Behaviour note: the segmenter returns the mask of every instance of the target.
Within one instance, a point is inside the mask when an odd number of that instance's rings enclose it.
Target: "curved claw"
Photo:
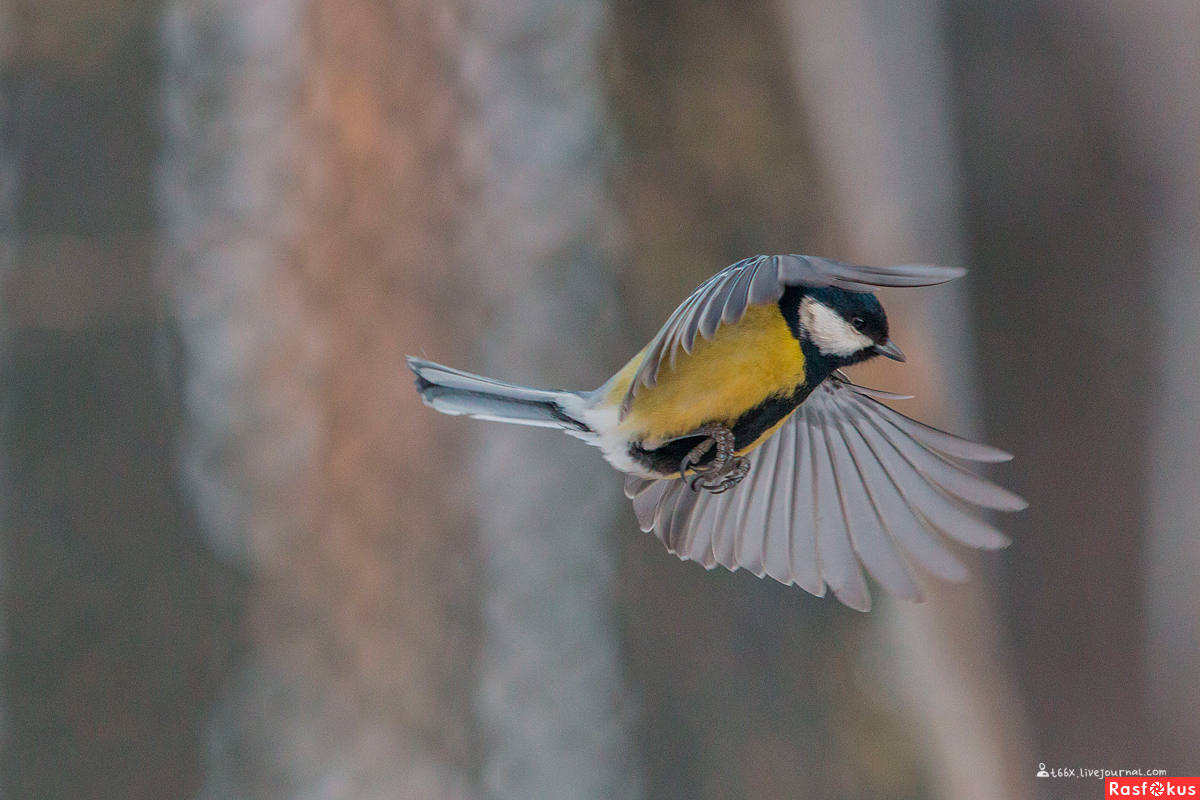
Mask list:
[[[750,466],[749,459],[743,456],[738,456],[733,459],[732,470],[722,480],[723,488],[719,491],[724,491],[735,486],[743,480],[749,472]]]
[[[720,494],[732,488],[742,481],[749,472],[749,460],[742,456],[737,456],[732,459],[731,468],[723,473],[719,473],[715,476],[719,479],[714,482],[700,482],[709,477],[708,473],[701,474],[694,476],[688,486],[694,491],[703,489],[715,494]]]
[[[680,438],[705,437],[702,441],[690,450],[680,462],[680,477],[686,477],[687,470],[692,469],[700,473],[726,472],[735,448],[735,439],[731,430],[723,425],[712,424],[703,426],[692,433]],[[715,446],[717,450],[710,462],[701,468],[697,466],[701,458]]]
[[[720,494],[738,485],[750,470],[750,462],[748,458],[733,455],[734,443],[733,432],[723,425],[707,425],[681,438],[704,437],[702,442],[691,448],[679,463],[679,480],[688,481],[688,487],[693,492],[705,491]],[[715,446],[716,450],[709,462],[700,467],[700,460]],[[689,477],[689,469],[693,474]]]
[[[681,461],[679,471],[681,477],[684,477],[689,469],[693,468],[708,451],[714,446],[715,440],[710,437],[705,439],[690,450]],[[709,471],[712,467],[708,467],[698,471],[701,473]],[[718,445],[718,452],[714,460],[720,456],[720,449]]]
[[[705,436],[703,440],[689,451],[680,462],[679,473],[692,491],[706,490],[715,494],[725,492],[741,481],[749,471],[749,461],[744,457],[734,455],[735,437],[728,427],[713,424],[704,426],[686,437]],[[699,467],[699,462],[715,445],[716,451],[708,463]],[[689,477],[689,470],[695,473]]]

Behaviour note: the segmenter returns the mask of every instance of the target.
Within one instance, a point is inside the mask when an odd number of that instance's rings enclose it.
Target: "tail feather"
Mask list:
[[[406,361],[416,377],[417,390],[426,404],[443,413],[526,425],[558,428],[574,432],[591,432],[589,427],[572,415],[583,405],[583,396],[574,392],[538,389],[520,386],[473,374],[410,356]]]

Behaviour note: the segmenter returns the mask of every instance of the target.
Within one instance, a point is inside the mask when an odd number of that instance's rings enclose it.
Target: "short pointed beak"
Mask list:
[[[906,362],[905,356],[901,350],[894,342],[889,339],[885,343],[875,345],[874,350],[878,354],[899,362]]]

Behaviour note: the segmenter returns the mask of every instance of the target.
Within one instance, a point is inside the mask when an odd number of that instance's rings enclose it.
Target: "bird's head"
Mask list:
[[[899,361],[905,361],[903,353],[889,338],[887,317],[875,294],[864,292],[854,292],[828,287],[806,290],[798,299],[796,310],[796,331],[801,342],[816,350],[834,368],[848,366],[880,355]]]

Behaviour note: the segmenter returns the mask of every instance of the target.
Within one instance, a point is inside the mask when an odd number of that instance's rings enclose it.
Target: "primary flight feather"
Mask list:
[[[627,475],[625,487],[643,531],[654,531],[670,552],[708,567],[744,568],[822,596],[828,587],[847,606],[866,611],[871,599],[860,565],[887,590],[906,599],[921,599],[910,561],[947,580],[963,580],[966,571],[946,545],[947,538],[969,546],[992,549],[1006,545],[1007,538],[977,515],[977,509],[1018,510],[1026,506],[1021,498],[961,467],[955,460],[997,463],[1010,455],[916,422],[880,402],[901,396],[853,385],[838,369],[881,355],[903,361],[903,353],[889,338],[886,314],[873,293],[874,288],[931,286],[962,276],[965,270],[925,265],[869,267],[802,255],[755,256],[733,264],[703,283],[676,309],[646,347],[598,389],[588,392],[533,389],[486,378],[412,357],[407,358],[424,402],[443,413],[561,429],[600,448],[607,461]]]

